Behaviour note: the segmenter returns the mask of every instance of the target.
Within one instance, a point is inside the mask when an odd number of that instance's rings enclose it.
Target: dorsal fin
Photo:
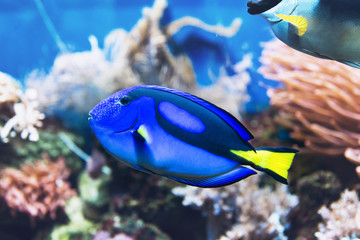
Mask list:
[[[202,106],[212,112],[218,116],[229,125],[238,133],[240,137],[247,141],[248,141],[254,137],[252,135],[246,127],[242,125],[242,123],[229,113],[226,111],[205,100],[185,92],[183,92],[173,89],[171,89],[159,86],[151,85],[140,86],[142,87],[159,90],[172,93],[190,100]]]

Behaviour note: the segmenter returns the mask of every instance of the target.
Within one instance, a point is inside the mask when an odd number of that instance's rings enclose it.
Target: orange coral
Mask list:
[[[268,92],[271,99],[271,104],[280,109],[279,114],[276,121],[292,130],[291,136],[296,139],[304,142],[306,147],[312,151],[324,154],[334,155],[343,154],[347,148],[351,148],[360,149],[360,70],[337,62],[315,58],[292,49],[279,41],[272,41],[265,44],[261,59],[263,65],[259,70],[266,78],[280,81],[285,84],[285,88],[273,89]]]
[[[12,168],[6,168],[0,172],[2,176],[0,180],[0,194],[14,214],[18,211],[27,213],[33,222],[37,218],[44,219],[48,212],[53,220],[56,216],[56,209],[65,207],[65,201],[76,194],[76,192],[70,188],[70,184],[64,180],[68,178],[70,171],[66,167],[64,158],[59,157],[56,162],[52,162],[49,156],[45,154],[43,155],[44,161],[38,160],[34,163],[25,163],[20,166],[20,170]]]

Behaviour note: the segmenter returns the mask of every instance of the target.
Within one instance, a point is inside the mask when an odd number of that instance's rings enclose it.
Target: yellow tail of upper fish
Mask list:
[[[268,174],[278,181],[287,184],[288,171],[291,166],[295,154],[299,150],[283,147],[278,148],[257,148],[256,151],[231,150],[231,152],[245,159],[250,162],[253,167],[258,170],[266,172]]]

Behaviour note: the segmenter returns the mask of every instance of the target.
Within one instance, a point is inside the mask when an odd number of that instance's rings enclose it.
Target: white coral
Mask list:
[[[36,127],[42,127],[42,121],[46,116],[38,110],[37,92],[33,89],[27,89],[24,95],[20,90],[16,91],[18,96],[21,101],[13,105],[13,107],[15,114],[12,118],[10,118],[0,130],[0,136],[3,141],[6,142],[8,141],[8,137],[12,135],[17,132],[21,133],[21,138],[24,139],[28,138],[31,141],[36,141],[40,138]]]
[[[325,206],[321,207],[318,212],[323,218],[324,222],[319,224],[319,231],[315,233],[316,237],[321,240],[344,239],[360,239],[360,202],[356,191],[350,191],[346,189],[341,195],[340,200],[331,204],[329,209]]]

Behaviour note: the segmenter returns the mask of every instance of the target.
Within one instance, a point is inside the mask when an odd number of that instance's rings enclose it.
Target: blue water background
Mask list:
[[[274,84],[260,77],[256,70],[260,65],[257,59],[261,53],[260,42],[269,40],[273,37],[268,24],[265,20],[257,16],[250,16],[246,10],[246,1],[228,0],[199,0],[195,1],[183,0],[169,0],[169,6],[162,20],[163,24],[188,15],[198,18],[210,25],[221,24],[228,27],[236,17],[240,17],[243,22],[239,32],[233,38],[227,38],[189,27],[183,29],[173,37],[181,51],[185,51],[191,58],[196,72],[197,79],[200,84],[206,85],[211,83],[208,74],[208,68],[217,76],[220,65],[226,65],[228,73],[232,74],[232,65],[241,60],[245,53],[253,53],[254,67],[249,71],[253,80],[247,89],[252,99],[246,106],[248,112],[255,112],[264,110],[268,105],[268,99],[265,95],[265,89],[258,85],[258,81],[263,81],[267,84]],[[40,69],[49,70],[55,58],[59,53],[59,49],[39,13],[34,0],[0,0],[0,71],[10,74],[21,81],[32,69]],[[151,6],[153,1],[135,0],[130,1],[120,0],[41,0],[61,39],[71,51],[83,51],[91,49],[87,38],[92,34],[97,37],[102,48],[104,38],[110,31],[116,28],[122,28],[129,31],[142,16],[141,10],[145,6]]]

